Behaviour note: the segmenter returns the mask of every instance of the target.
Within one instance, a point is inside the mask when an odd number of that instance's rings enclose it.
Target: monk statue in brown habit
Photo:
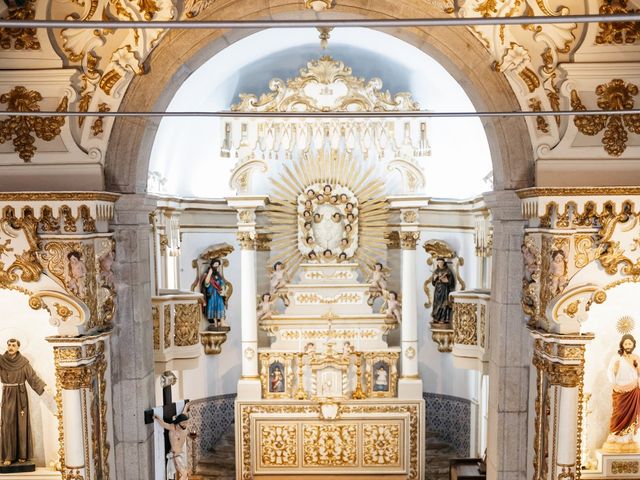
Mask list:
[[[20,352],[20,342],[15,339],[8,339],[6,352],[0,356],[0,379],[3,388],[2,395],[2,405],[0,415],[0,460],[5,467],[17,461],[23,463],[33,457],[32,440],[26,382],[39,395],[50,390],[34,371],[29,362]]]

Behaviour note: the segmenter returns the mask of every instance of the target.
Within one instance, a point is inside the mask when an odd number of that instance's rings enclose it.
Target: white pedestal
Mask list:
[[[261,398],[261,384],[259,378],[253,379],[239,379],[237,387],[237,396],[238,400],[257,400]]]
[[[398,382],[398,398],[404,400],[421,399],[423,394],[423,387],[422,380],[419,378],[414,379],[400,378]]]

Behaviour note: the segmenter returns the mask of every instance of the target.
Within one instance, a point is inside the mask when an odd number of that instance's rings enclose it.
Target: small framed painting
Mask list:
[[[260,376],[262,388],[262,395],[264,399],[277,398],[290,398],[292,395],[293,375],[292,368],[292,354],[288,353],[283,353],[261,352],[259,355],[261,366],[261,372]]]
[[[397,370],[398,352],[365,352],[366,367],[367,397],[397,397]]]

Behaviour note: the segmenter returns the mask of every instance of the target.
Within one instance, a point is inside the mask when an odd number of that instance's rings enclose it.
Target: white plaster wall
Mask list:
[[[195,361],[175,365],[171,368],[181,381],[173,393],[174,399],[179,398],[196,399],[236,392],[237,382],[241,374],[240,293],[240,249],[236,242],[235,231],[221,231],[183,232],[179,270],[180,290],[188,290],[196,277],[195,269],[191,267],[192,262],[203,250],[212,245],[225,242],[234,246],[235,250],[228,257],[230,264],[224,271],[225,278],[233,284],[234,289],[227,312],[227,322],[231,327],[227,341],[223,344],[221,355],[202,355]],[[162,397],[158,378],[157,381],[157,400],[160,405]],[[207,323],[203,321],[202,328],[206,328]]]
[[[17,338],[21,343],[20,352],[27,358],[38,375],[55,391],[55,371],[52,346],[46,341],[45,337],[57,334],[56,329],[49,322],[49,313],[45,310],[34,310],[29,307],[27,296],[16,291],[0,290],[0,309],[2,313],[0,327],[0,353],[4,353],[6,349],[6,343],[9,338]],[[33,459],[37,466],[48,466],[50,461],[58,461],[58,423],[55,414],[55,402],[52,394],[46,392],[40,397],[28,387],[29,396],[30,416],[35,457]]]
[[[431,331],[429,327],[431,310],[423,308],[426,298],[423,288],[424,281],[431,275],[431,267],[426,264],[427,254],[422,246],[427,240],[438,239],[447,242],[458,254],[464,258],[464,264],[461,268],[461,275],[466,284],[466,289],[476,288],[476,269],[478,265],[474,247],[472,231],[464,231],[425,229],[421,232],[420,242],[417,252],[417,264],[419,331],[418,341],[419,349],[419,368],[423,381],[423,391],[455,396],[477,401],[477,389],[479,372],[454,367],[452,354],[438,352],[437,345],[431,338]]]

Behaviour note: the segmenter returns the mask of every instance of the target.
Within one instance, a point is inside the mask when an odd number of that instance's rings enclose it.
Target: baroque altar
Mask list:
[[[230,180],[238,195],[226,200],[237,211],[241,275],[242,374],[236,404],[236,468],[238,479],[267,478],[282,475],[331,475],[339,478],[357,475],[385,478],[424,479],[425,408],[417,363],[416,244],[419,237],[418,209],[427,201],[411,195],[425,183],[420,162],[429,152],[425,122],[407,117],[395,121],[277,118],[277,111],[410,111],[419,109],[409,94],[383,92],[381,80],[356,78],[343,63],[324,56],[307,64],[296,79],[270,81],[271,92],[259,98],[244,93],[232,110],[266,114],[252,122],[238,117],[225,122],[221,155],[238,158]],[[390,238],[397,238],[394,253],[389,250]],[[396,232],[388,231],[392,217]]]

